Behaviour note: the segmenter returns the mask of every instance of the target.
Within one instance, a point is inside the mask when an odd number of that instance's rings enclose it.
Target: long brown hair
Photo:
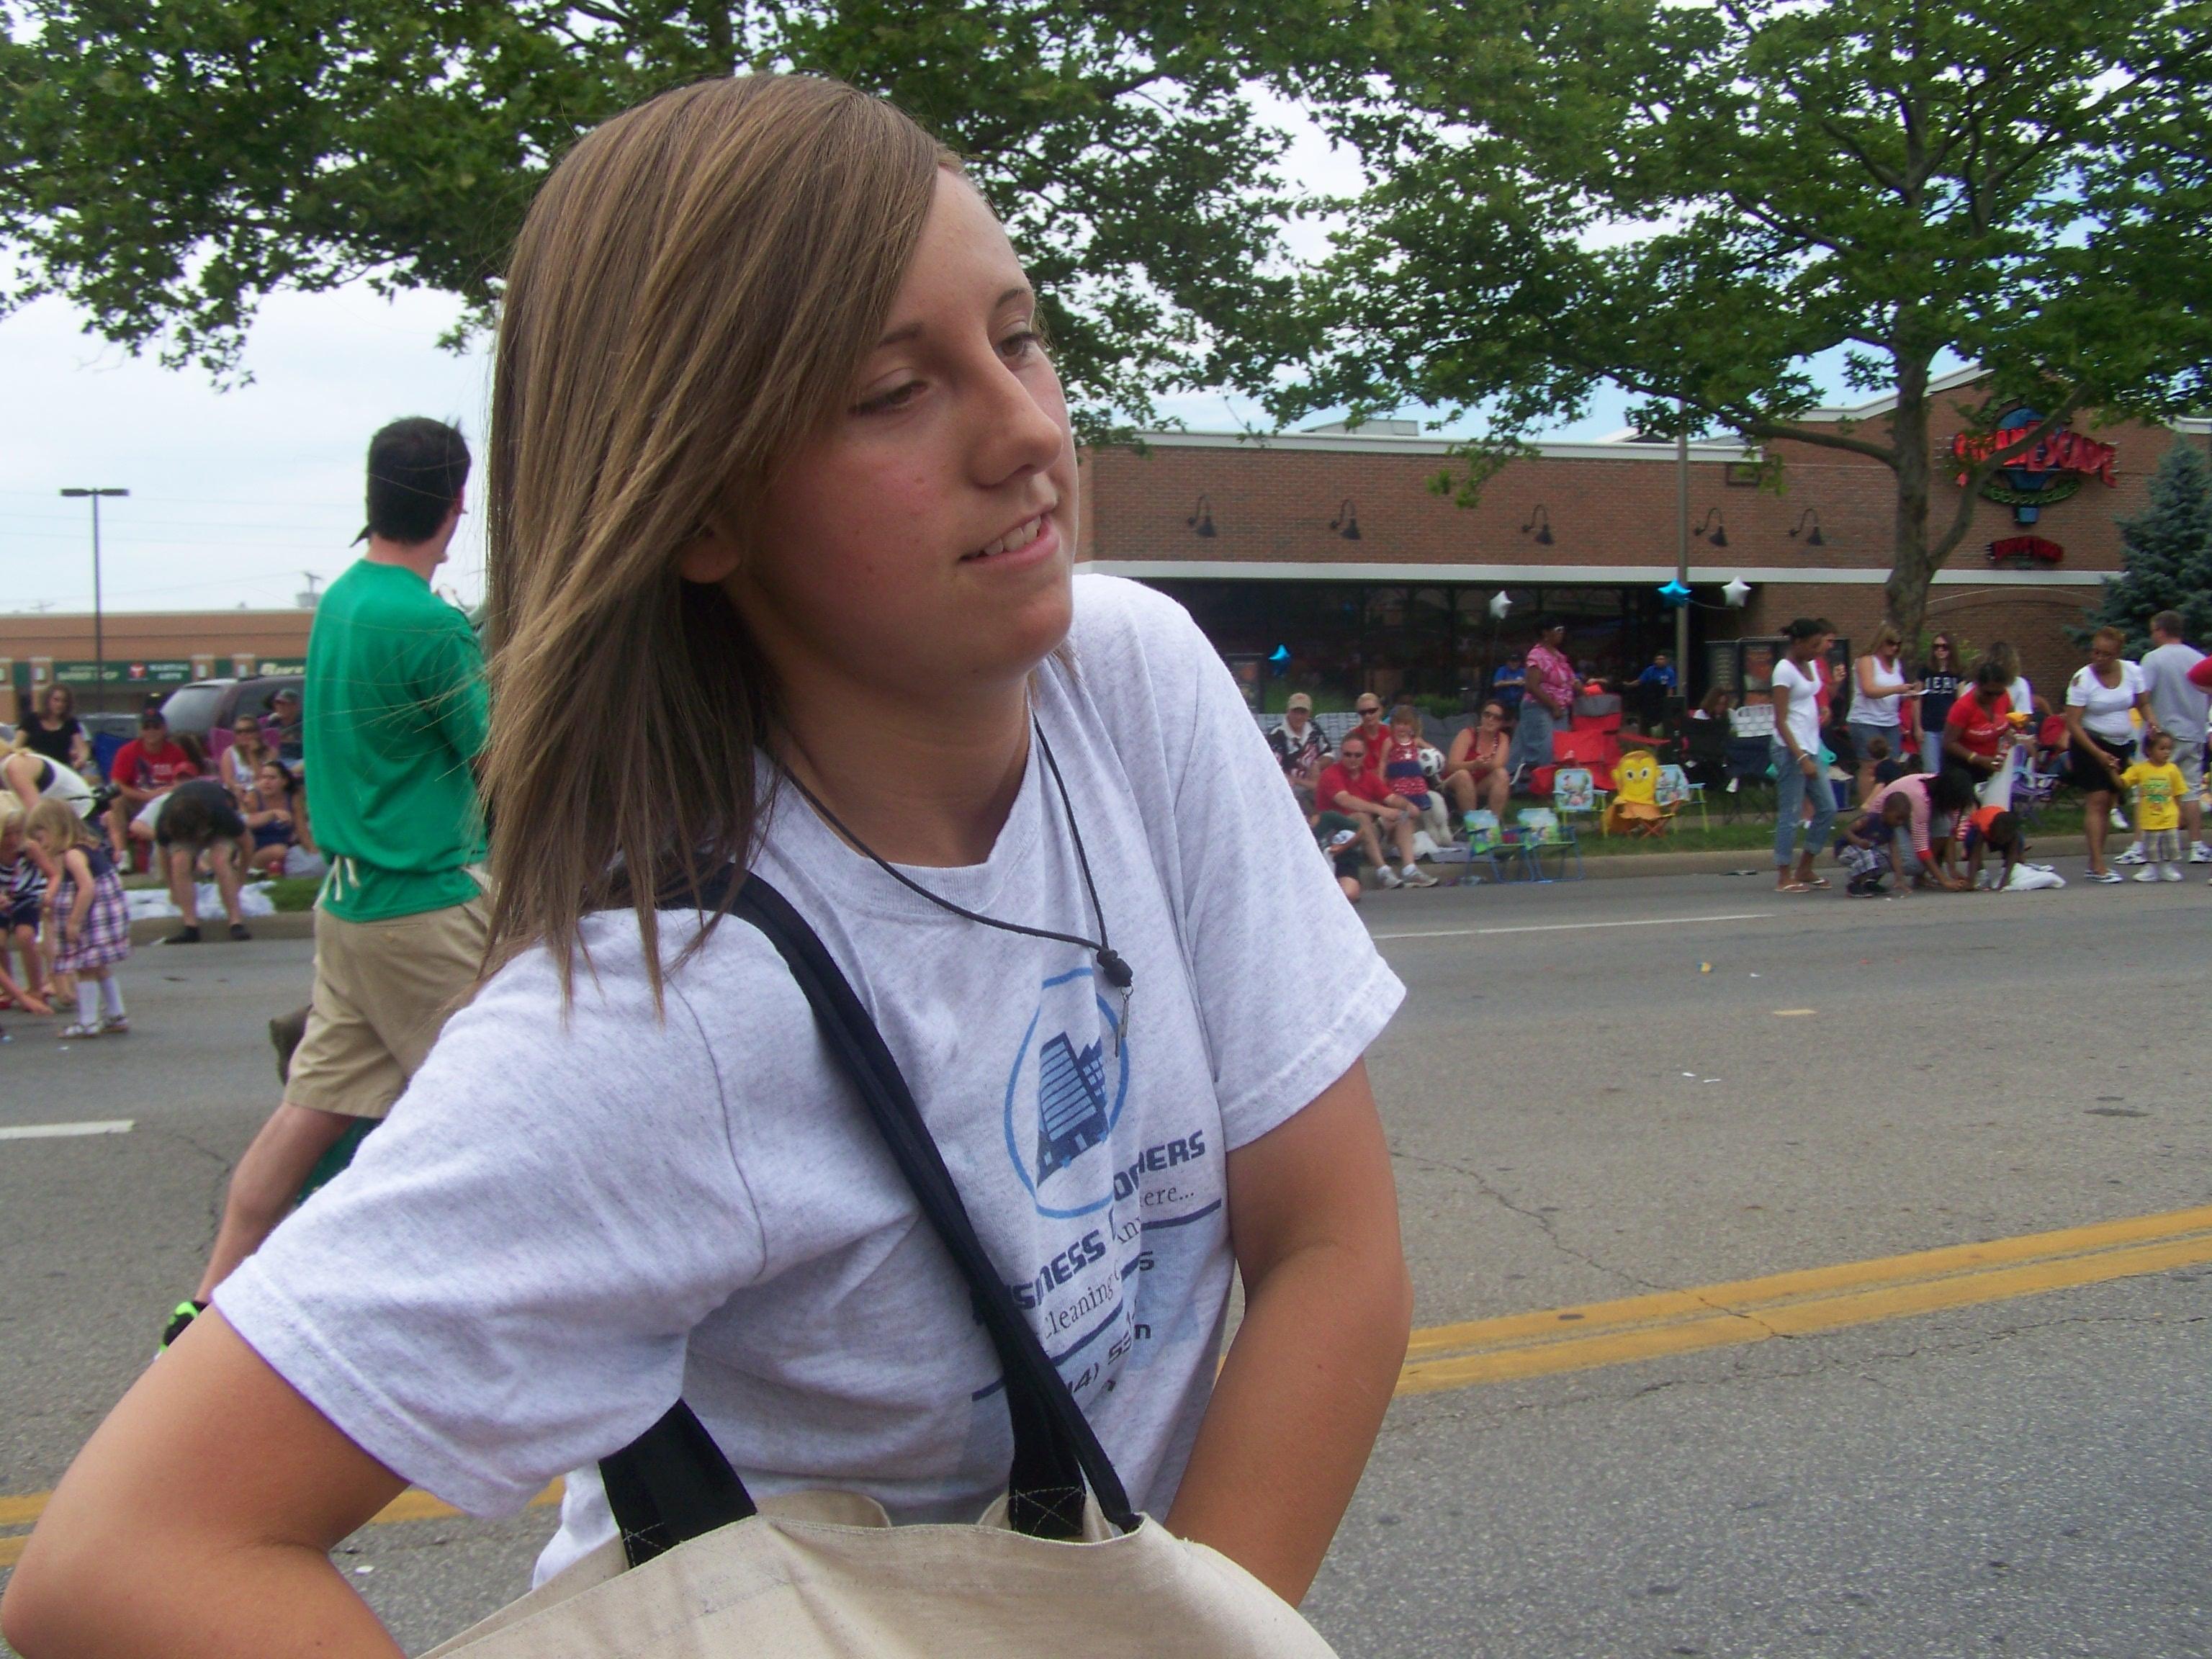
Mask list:
[[[665,94],[595,130],[563,160],[536,198],[518,240],[503,300],[494,381],[488,488],[488,594],[494,697],[483,785],[493,832],[491,964],[542,940],[568,981],[587,911],[634,907],[656,997],[661,978],[653,894],[750,854],[757,822],[756,753],[775,721],[777,686],[725,593],[679,579],[678,555],[710,515],[742,538],[775,465],[843,407],[894,302],[951,154],[895,106],[825,78],[761,75],[704,82]]]

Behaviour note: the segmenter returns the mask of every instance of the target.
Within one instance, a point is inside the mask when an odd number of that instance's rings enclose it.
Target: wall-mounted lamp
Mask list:
[[[1705,538],[1715,548],[1725,548],[1729,544],[1720,509],[1711,507],[1692,533]]]
[[[1817,510],[1808,507],[1802,514],[1796,526],[1788,532],[1793,539],[1803,533],[1806,546],[1823,546],[1825,542]]]
[[[1528,520],[1521,527],[1523,534],[1534,533],[1534,540],[1537,544],[1548,546],[1553,544],[1554,538],[1549,521],[1547,506],[1539,503],[1533,509]]]
[[[1202,493],[1197,500],[1193,514],[1187,518],[1186,524],[1201,538],[1212,538],[1218,535],[1212,515],[1209,496]]]
[[[1352,501],[1347,498],[1340,502],[1338,514],[1330,520],[1328,527],[1345,539],[1354,541],[1363,539]]]

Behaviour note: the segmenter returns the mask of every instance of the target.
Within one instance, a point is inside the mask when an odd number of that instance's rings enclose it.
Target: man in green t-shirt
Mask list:
[[[173,1336],[288,1212],[314,1168],[347,1135],[384,1116],[422,1061],[448,1013],[472,988],[483,957],[487,923],[478,871],[486,847],[472,765],[487,734],[487,706],[481,647],[466,617],[428,586],[459,524],[471,456],[459,432],[437,421],[413,417],[387,425],[371,440],[368,468],[368,551],[324,592],[310,638],[302,725],[310,817],[331,866],[316,906],[315,986],[303,1036],[289,1062],[283,1101],[234,1170],[211,1259],[194,1298],[171,1324]]]

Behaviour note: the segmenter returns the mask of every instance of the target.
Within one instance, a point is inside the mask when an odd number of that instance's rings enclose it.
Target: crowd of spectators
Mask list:
[[[300,697],[288,688],[273,699],[269,719],[240,718],[216,759],[190,733],[173,732],[158,707],[139,715],[136,736],[118,748],[103,770],[69,687],[55,684],[24,700],[11,742],[0,749],[0,1005],[42,1014],[76,995],[80,983],[99,988],[100,977],[72,969],[72,963],[105,969],[119,958],[91,959],[113,948],[113,915],[125,873],[151,871],[163,876],[182,923],[169,943],[199,942],[199,881],[213,880],[233,939],[251,938],[240,906],[240,886],[249,877],[313,872],[320,867],[296,758],[300,751]],[[51,801],[81,827],[66,839],[31,833],[34,812]],[[82,926],[103,932],[89,949],[71,944],[69,913],[80,895],[87,907]],[[81,1013],[77,1024],[125,1031],[118,1009]],[[72,882],[68,859],[82,854],[83,876]]]
[[[1611,702],[1608,736],[1615,750],[1644,747],[1709,791],[1771,780],[1777,887],[1794,894],[1832,887],[1820,864],[1832,854],[1853,894],[2057,884],[2054,871],[2027,860],[2028,815],[2068,788],[2082,804],[2088,880],[2106,884],[2126,879],[2114,866],[2135,866],[2137,881],[2180,881],[2185,864],[2212,865],[2202,830],[2210,659],[2183,639],[2181,617],[2164,611],[2150,621],[2151,648],[2133,662],[2116,629],[2099,629],[2057,708],[2034,690],[2010,644],[1995,641],[1971,661],[1954,635],[1936,633],[1918,664],[1909,664],[1901,630],[1886,623],[1852,661],[1835,660],[1835,625],[1817,617],[1790,623],[1761,702],[1741,709],[1722,687],[1682,710],[1678,667],[1665,653],[1608,691],[1565,655],[1563,627],[1540,618],[1535,644],[1500,665],[1481,706],[1431,744],[1417,711],[1364,692],[1353,705],[1357,723],[1332,747],[1306,693],[1294,694],[1270,738],[1285,775],[1349,896],[1357,898],[1365,868],[1384,886],[1434,884],[1419,863],[1457,840],[1504,823],[1513,799],[1551,805],[1555,751],[1583,708]],[[2106,856],[2116,832],[2133,832],[2124,851]],[[1635,708],[1634,725],[1619,718],[1625,700]]]

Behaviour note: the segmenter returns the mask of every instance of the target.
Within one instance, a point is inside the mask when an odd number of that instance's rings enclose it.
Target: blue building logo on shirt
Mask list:
[[[1005,1134],[1008,1158],[1042,1216],[1063,1219],[1092,1213],[1113,1200],[1111,1161],[1085,1159],[1084,1155],[1109,1139],[1126,1101],[1129,1079],[1127,1044],[1118,1042],[1118,1012],[1098,994],[1093,969],[1085,967],[1046,980],[1009,1075],[1005,1100]]]

